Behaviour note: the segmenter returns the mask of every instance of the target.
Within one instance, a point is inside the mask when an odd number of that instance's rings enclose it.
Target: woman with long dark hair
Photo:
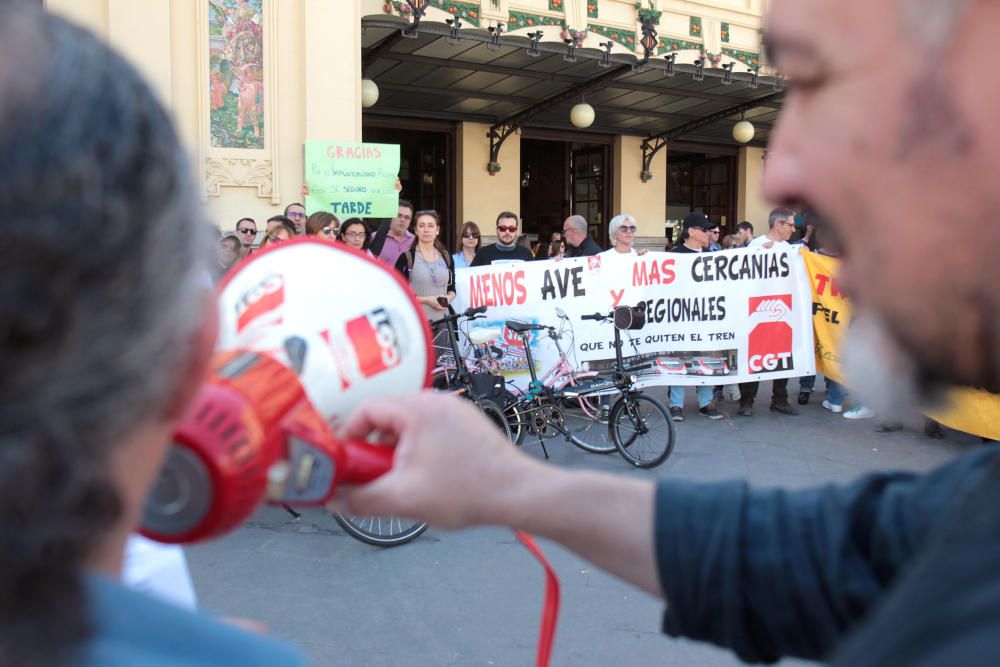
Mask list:
[[[456,292],[455,288],[454,265],[450,254],[438,238],[440,230],[440,218],[437,212],[432,210],[421,210],[414,215],[414,230],[416,234],[416,243],[406,252],[401,255],[395,266],[408,281],[429,320],[437,320],[447,315],[447,306],[438,301],[443,297],[448,302],[454,299]]]
[[[366,254],[371,257],[373,256],[369,248],[371,242],[370,233],[365,222],[358,218],[351,218],[341,223],[338,240],[346,245]]]

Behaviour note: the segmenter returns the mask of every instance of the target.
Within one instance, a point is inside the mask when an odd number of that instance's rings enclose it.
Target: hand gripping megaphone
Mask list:
[[[220,535],[240,525],[263,500],[292,505],[320,505],[330,498],[337,483],[367,483],[391,468],[392,450],[360,441],[337,441],[331,429],[369,397],[415,393],[429,384],[432,356],[430,328],[410,289],[396,272],[359,252],[326,241],[296,240],[269,248],[240,265],[221,286],[218,296],[219,335],[210,375],[178,426],[159,479],[147,499],[140,532],[153,540],[181,544]]]

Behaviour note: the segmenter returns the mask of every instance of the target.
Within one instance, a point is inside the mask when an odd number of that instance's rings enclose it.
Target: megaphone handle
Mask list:
[[[392,466],[394,449],[392,447],[375,445],[361,440],[345,440],[340,443],[345,454],[342,474],[338,476],[338,481],[350,484],[363,484],[374,480],[390,470]]]

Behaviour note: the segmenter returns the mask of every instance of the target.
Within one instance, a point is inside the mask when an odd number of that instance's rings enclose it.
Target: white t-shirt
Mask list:
[[[602,252],[598,255],[605,256],[614,256],[619,255],[623,256],[632,255],[638,254],[634,247],[625,253],[618,252],[616,248],[612,248]]]
[[[772,242],[770,238],[765,234],[755,238],[748,244],[747,248],[758,248],[763,247],[768,243]],[[790,244],[786,241],[774,241],[771,248],[781,248],[790,247]]]

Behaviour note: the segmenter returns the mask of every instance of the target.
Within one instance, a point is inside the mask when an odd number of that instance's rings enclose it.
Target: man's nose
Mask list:
[[[804,200],[803,189],[803,171],[798,149],[796,134],[796,121],[794,110],[785,107],[770,137],[769,146],[764,155],[765,162],[761,184],[761,193],[768,202],[779,205],[796,205]]]

